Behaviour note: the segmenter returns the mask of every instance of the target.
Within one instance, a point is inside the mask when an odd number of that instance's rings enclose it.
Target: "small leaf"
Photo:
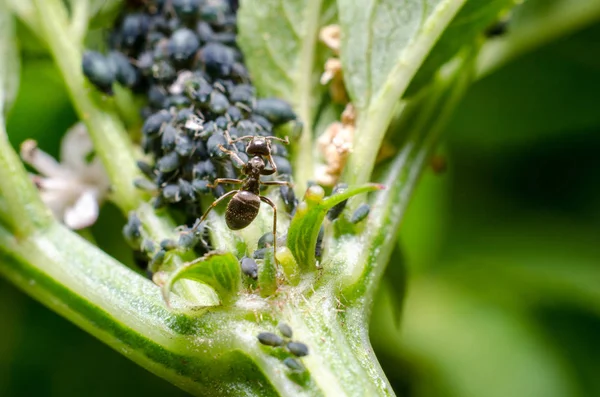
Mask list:
[[[167,302],[174,283],[181,279],[187,279],[197,281],[206,284],[215,289],[223,304],[231,303],[239,291],[241,284],[241,273],[240,266],[235,256],[230,253],[225,253],[213,252],[186,264],[173,272],[162,288],[164,297]]]
[[[18,50],[15,41],[14,28],[14,19],[12,14],[4,2],[0,2],[0,114],[9,110],[10,106],[14,100],[18,91],[20,68],[20,59]]]
[[[287,238],[287,245],[293,254],[301,268],[312,268],[315,263],[315,248],[320,227],[326,215],[327,211],[337,204],[355,195],[382,189],[385,187],[379,184],[366,184],[361,186],[350,187],[341,193],[330,196],[324,199],[314,191],[314,187],[308,190],[304,200],[298,207],[295,215],[291,222]]]

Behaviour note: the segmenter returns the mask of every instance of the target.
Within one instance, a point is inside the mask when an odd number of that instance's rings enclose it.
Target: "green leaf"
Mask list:
[[[345,173],[346,182],[353,184],[360,184],[369,180],[374,166],[378,150],[398,104],[411,81],[437,41],[467,0],[409,0],[402,2],[395,0],[368,1],[348,0],[338,0],[338,6],[342,31],[341,56],[346,87],[352,100],[358,111],[357,130],[355,135],[354,150],[350,157]]]
[[[313,132],[312,128],[318,108],[326,91],[326,87],[320,84],[319,79],[323,71],[326,55],[330,52],[317,40],[320,28],[333,22],[336,15],[335,0],[248,0],[242,2],[238,14],[238,42],[245,55],[245,61],[260,96],[275,96],[289,101],[297,113],[304,126],[294,161],[296,170],[295,181],[298,186],[304,187],[307,181],[313,178],[313,150],[312,146]]]
[[[444,32],[429,54],[413,79],[404,96],[408,97],[414,94],[425,85],[431,82],[433,75],[443,64],[447,62],[462,48],[466,46],[476,45],[476,40],[481,40],[484,30],[493,23],[498,20],[499,16],[515,5],[516,0],[469,0],[459,12]]]
[[[187,279],[197,281],[205,284],[213,288],[217,293],[223,304],[231,303],[237,295],[241,285],[241,271],[240,266],[235,256],[230,253],[225,253],[213,252],[204,256],[182,266],[172,273],[162,288],[164,297],[167,302],[174,283],[181,279]]]
[[[247,65],[252,75],[253,81],[261,96],[276,96],[291,102],[298,111],[307,112],[300,116],[314,115],[313,110],[320,102],[319,98],[327,89],[318,82],[323,69],[323,57],[318,55],[325,51],[318,43],[318,33],[321,27],[331,22],[335,16],[335,3],[330,0],[305,0],[301,1],[279,0],[247,0],[242,3],[238,13],[239,44],[245,54]],[[312,122],[312,118],[303,118],[304,122]]]
[[[0,2],[0,113],[6,113],[10,108],[17,94],[19,84],[20,62],[20,58],[15,39],[15,29],[13,16],[4,2]]]
[[[362,186],[349,187],[345,191],[328,197],[323,199],[324,192],[321,187],[315,186],[311,187],[307,192],[305,196],[305,200],[299,204],[294,217],[291,222],[287,238],[287,245],[293,254],[301,268],[306,269],[310,269],[314,268],[315,262],[315,248],[319,231],[328,210],[337,204],[353,196],[363,193],[379,190],[385,187],[379,184],[367,184]]]

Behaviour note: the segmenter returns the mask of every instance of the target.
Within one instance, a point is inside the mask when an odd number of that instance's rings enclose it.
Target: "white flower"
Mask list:
[[[99,212],[99,206],[109,191],[110,182],[102,165],[98,158],[93,155],[93,146],[84,123],[77,123],[66,133],[61,142],[60,163],[48,154],[38,148],[36,140],[26,140],[21,146],[21,156],[23,160],[37,170],[40,175],[33,175],[32,179],[40,191],[41,199],[52,211],[56,217],[72,229],[80,229],[90,226],[97,220]]]

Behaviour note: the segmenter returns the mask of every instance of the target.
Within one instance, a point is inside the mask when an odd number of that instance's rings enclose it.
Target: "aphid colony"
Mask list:
[[[297,357],[303,357],[309,355],[309,350],[307,345],[301,342],[291,340],[293,332],[290,326],[284,323],[281,323],[277,326],[279,331],[283,337],[271,332],[262,332],[257,335],[257,338],[260,343],[266,346],[275,347],[284,347],[286,351]],[[282,361],[287,367],[293,370],[300,371],[304,370],[304,368],[300,362],[295,358],[291,357],[287,357]]]
[[[199,198],[210,194],[217,199],[204,216],[221,200],[231,197],[225,220],[231,229],[243,229],[256,218],[261,200],[275,209],[274,203],[260,193],[269,185],[279,185],[282,198],[288,212],[294,212],[297,200],[290,186],[292,172],[285,140],[275,137],[274,129],[297,118],[288,103],[275,98],[257,99],[240,51],[236,46],[236,25],[235,4],[225,0],[147,0],[134,2],[117,19],[109,41],[110,51],[105,55],[90,50],[83,55],[82,68],[89,81],[106,94],[112,94],[115,82],[147,97],[147,106],[141,111],[144,119],[140,144],[151,161],[139,161],[138,166],[147,178],[135,181],[136,187],[154,192],[154,207],[168,206],[183,214],[184,224],[179,242],[165,241],[160,243],[160,248],[139,243],[139,250],[153,253],[153,262],[160,261],[166,251],[180,246],[206,251],[210,248],[203,242],[204,224],[196,221],[203,214]],[[241,188],[227,192],[223,184],[239,184]]]

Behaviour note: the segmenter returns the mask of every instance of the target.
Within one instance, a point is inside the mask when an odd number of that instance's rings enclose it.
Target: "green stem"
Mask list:
[[[373,204],[374,209],[368,227],[372,232],[366,253],[365,267],[357,280],[350,281],[347,285],[357,284],[364,288],[367,301],[372,302],[376,288],[388,262],[392,251],[397,242],[400,223],[414,188],[427,163],[443,130],[474,76],[475,56],[479,47],[475,46],[450,65],[451,72],[446,75],[439,76],[437,85],[432,94],[424,98],[425,104],[416,103],[407,110],[406,118],[410,120],[412,133],[402,152],[399,153],[389,169],[384,182],[389,188],[378,196]],[[347,297],[356,293],[346,290]],[[367,304],[367,309],[372,306]]]
[[[58,0],[34,0],[38,12],[37,21],[43,38],[46,42],[64,79],[73,104],[81,120],[85,122],[97,153],[101,159],[112,183],[112,199],[123,212],[127,212],[137,207],[141,200],[140,194],[131,183],[140,173],[136,166],[133,149],[127,133],[117,115],[112,112],[98,106],[94,101],[84,79],[81,69],[82,50],[79,43],[71,35],[70,26],[63,4]]]
[[[313,117],[314,117],[313,110],[314,108],[312,90],[314,89],[313,84],[313,71],[316,53],[316,47],[318,40],[319,24],[320,20],[319,16],[322,10],[322,6],[323,0],[311,0],[305,8],[306,15],[305,19],[308,23],[306,30],[307,34],[302,41],[302,46],[299,57],[300,61],[299,69],[300,79],[298,80],[305,83],[296,85],[298,102],[297,107],[299,118],[303,121],[304,125],[301,137],[297,145],[298,151],[294,159],[295,177],[295,181],[301,194],[307,188],[307,182],[314,178]]]
[[[41,201],[37,190],[29,177],[18,156],[11,146],[6,133],[2,114],[0,111],[0,191],[2,195],[3,213],[2,218],[8,221],[12,229],[20,236],[26,235],[38,228],[43,228],[48,226],[52,221],[52,216]]]
[[[252,297],[241,298],[246,302],[227,309],[216,309],[199,316],[184,315],[179,311],[183,303],[174,297],[172,303],[174,310],[167,309],[157,286],[131,271],[56,222],[44,230],[22,239],[17,239],[8,231],[0,227],[0,273],[31,295],[142,366],[195,395],[282,395],[297,396],[392,395],[391,389],[378,365],[372,358],[363,323],[356,323],[355,312],[344,311],[328,288],[314,292],[292,289],[285,291],[269,304],[257,304]],[[287,321],[294,330],[294,338],[309,344],[310,354],[301,360],[306,368],[306,372],[296,373],[291,371],[281,361],[290,355],[282,349],[266,347],[259,344],[255,336],[262,331],[273,331],[279,321]]]

